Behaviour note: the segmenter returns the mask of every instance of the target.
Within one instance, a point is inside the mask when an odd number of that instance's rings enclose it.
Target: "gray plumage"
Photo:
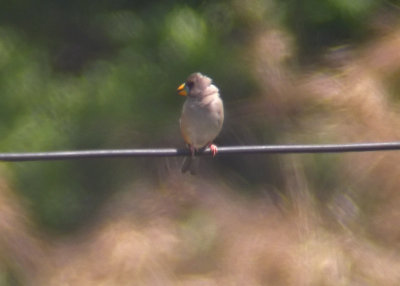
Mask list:
[[[181,133],[186,143],[188,144],[192,151],[192,156],[186,158],[182,166],[182,172],[190,171],[193,175],[196,171],[195,168],[197,164],[194,160],[194,150],[196,150],[208,146],[217,136],[220,132],[222,128],[224,117],[223,103],[220,97],[218,88],[213,84],[210,78],[200,73],[195,73],[190,75],[185,83],[180,88],[186,90],[187,98],[183,106],[180,122]]]

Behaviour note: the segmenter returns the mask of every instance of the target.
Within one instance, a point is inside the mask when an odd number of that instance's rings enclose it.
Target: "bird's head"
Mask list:
[[[178,88],[177,91],[179,95],[186,96],[196,96],[201,95],[204,90],[209,86],[210,86],[212,82],[210,78],[198,72],[192,74],[187,78],[186,82],[181,84]]]

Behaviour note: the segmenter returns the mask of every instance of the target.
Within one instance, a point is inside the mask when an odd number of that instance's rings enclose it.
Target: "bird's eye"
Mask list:
[[[189,89],[192,89],[193,85],[194,87],[194,82],[193,81],[189,81],[185,84],[187,85]]]

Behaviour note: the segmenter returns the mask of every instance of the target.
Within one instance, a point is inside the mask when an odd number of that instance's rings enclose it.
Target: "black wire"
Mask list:
[[[141,157],[164,157],[183,156],[190,155],[189,149],[170,149],[131,149],[109,150],[95,150],[73,151],[40,152],[24,153],[0,153],[0,161],[34,161],[57,160],[86,159],[93,158],[118,158]],[[381,151],[400,150],[400,142],[381,142],[379,143],[365,143],[343,144],[297,145],[267,145],[245,146],[218,147],[218,151],[217,156],[224,155],[254,154],[299,153],[332,153],[355,152]],[[211,155],[211,151],[208,149],[196,152],[196,155]]]

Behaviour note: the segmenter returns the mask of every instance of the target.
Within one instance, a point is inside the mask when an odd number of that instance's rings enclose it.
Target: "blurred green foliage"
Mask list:
[[[371,0],[352,1],[336,0],[275,1],[271,0],[237,1],[60,1],[34,1],[19,0],[1,4],[0,17],[0,146],[2,152],[66,150],[80,149],[182,146],[179,134],[178,121],[182,99],[175,94],[176,87],[191,72],[200,71],[210,75],[221,89],[226,106],[256,95],[257,89],[253,75],[243,53],[251,35],[261,27],[278,26],[285,28],[297,37],[300,50],[309,51],[350,40],[366,32],[365,20],[382,2]],[[40,223],[54,230],[67,230],[78,226],[105,199],[124,182],[152,175],[156,161],[139,159],[134,161],[118,160],[19,163],[6,165],[11,168],[16,186],[29,200]],[[268,166],[270,177],[258,173],[259,165],[231,158],[223,161],[230,172],[238,172],[251,183],[278,177],[271,162]],[[267,126],[259,137],[271,142],[279,127]],[[226,136],[225,145],[237,143],[231,137]]]
[[[286,0],[287,8],[287,22],[293,29],[297,38],[300,52],[303,55],[302,60],[314,59],[313,55],[318,54],[322,49],[342,43],[351,42],[355,40],[359,40],[366,36],[370,31],[371,26],[367,25],[371,15],[382,6],[383,1],[377,0],[357,0],[353,1],[339,0],[326,0],[322,1],[316,0],[294,1]]]

